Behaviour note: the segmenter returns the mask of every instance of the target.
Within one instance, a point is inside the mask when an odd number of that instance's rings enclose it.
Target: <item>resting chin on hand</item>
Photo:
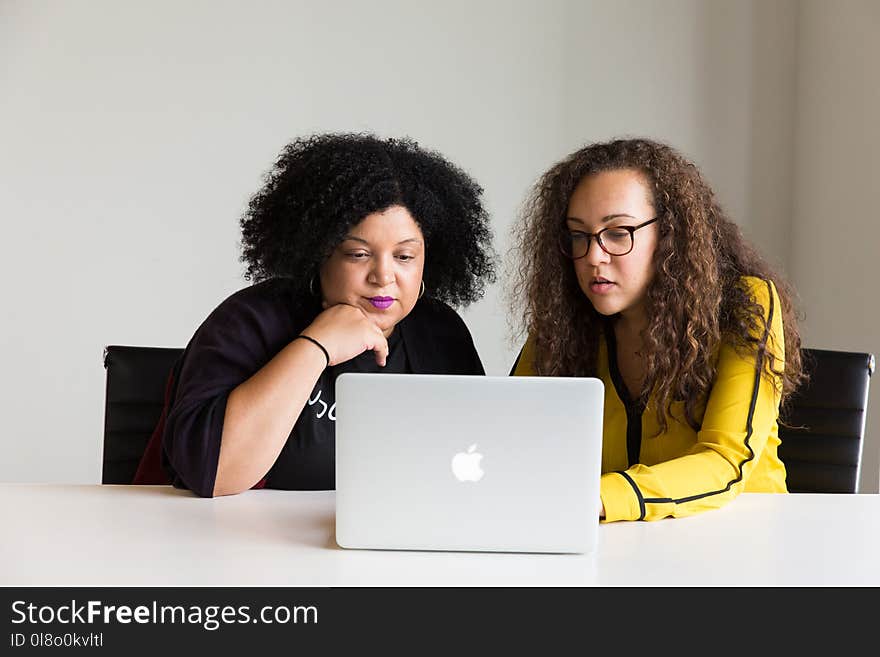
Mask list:
[[[375,351],[376,361],[380,366],[385,366],[389,349],[387,341],[382,331],[360,308],[347,304],[328,305],[324,303],[325,309],[301,334],[317,340],[327,349],[330,359],[329,365],[333,366],[351,359],[368,350]]]

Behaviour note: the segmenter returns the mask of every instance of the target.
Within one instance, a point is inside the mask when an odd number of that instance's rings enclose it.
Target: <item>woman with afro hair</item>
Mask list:
[[[793,290],[758,254],[725,215],[697,167],[667,145],[645,139],[623,139],[588,145],[556,164],[542,176],[529,199],[515,236],[522,261],[513,289],[528,336],[511,373],[515,375],[596,376],[605,384],[602,470],[598,516],[605,521],[646,520],[685,516],[724,505],[741,492],[786,492],[785,468],[777,453],[779,406],[803,378]]]
[[[485,374],[467,327],[453,308],[480,299],[486,282],[494,279],[490,232],[479,186],[458,167],[409,139],[381,139],[369,134],[324,134],[295,140],[285,147],[242,218],[242,256],[251,285],[231,295],[207,317],[190,340],[173,373],[161,439],[161,465],[171,482],[206,497],[234,494],[256,487],[317,490],[335,488],[335,380],[342,372]]]

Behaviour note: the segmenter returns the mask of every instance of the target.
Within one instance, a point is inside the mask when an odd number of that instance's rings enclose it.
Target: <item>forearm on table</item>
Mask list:
[[[325,356],[316,346],[304,340],[295,340],[289,344],[257,372],[230,393],[226,407],[216,478],[213,492],[214,496],[236,494],[249,489],[265,475],[275,462],[326,363]]]

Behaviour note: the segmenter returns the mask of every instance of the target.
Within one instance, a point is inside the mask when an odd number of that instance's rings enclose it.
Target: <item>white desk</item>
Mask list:
[[[76,485],[4,484],[0,486],[0,586],[79,586],[429,586],[740,585],[880,585],[880,495],[742,495],[724,508],[689,518],[653,522],[622,522],[600,526],[598,551],[592,555],[550,555],[342,550],[334,542],[334,492],[250,491],[241,495],[210,500],[168,487]]]

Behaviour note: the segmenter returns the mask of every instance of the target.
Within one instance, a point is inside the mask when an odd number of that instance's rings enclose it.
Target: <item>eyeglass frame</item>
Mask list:
[[[560,243],[559,248],[563,255],[571,260],[577,260],[587,256],[589,252],[591,244],[591,240],[595,238],[600,248],[608,255],[614,257],[621,257],[630,254],[634,247],[634,232],[639,229],[658,221],[659,215],[636,226],[622,225],[606,227],[595,233],[589,233],[582,231],[573,231],[567,230],[567,234],[578,232],[587,237],[587,247],[585,253],[581,256],[576,257],[565,252]],[[629,250],[621,254],[617,254],[609,252],[601,241],[601,234],[609,230],[621,230],[619,229],[628,230],[630,237],[630,246]]]

